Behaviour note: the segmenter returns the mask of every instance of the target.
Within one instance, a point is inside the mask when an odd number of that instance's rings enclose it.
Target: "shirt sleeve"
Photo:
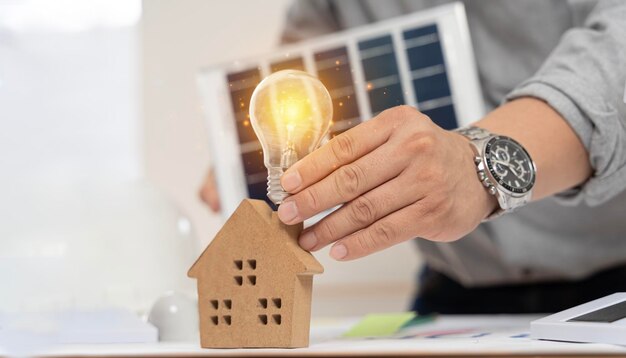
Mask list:
[[[340,27],[336,15],[337,13],[333,2],[326,0],[292,0],[287,12],[287,16],[281,39],[281,43],[291,43],[326,34],[339,31]]]
[[[584,26],[572,28],[565,33],[559,44],[534,76],[521,84],[507,96],[507,100],[528,96],[535,97],[543,100],[556,110],[569,124],[579,137],[587,150],[594,173],[590,179],[579,187],[557,194],[557,198],[560,202],[573,205],[582,202],[592,206],[602,204],[626,189],[626,105],[624,101],[626,82],[626,1],[600,1],[586,19]]]

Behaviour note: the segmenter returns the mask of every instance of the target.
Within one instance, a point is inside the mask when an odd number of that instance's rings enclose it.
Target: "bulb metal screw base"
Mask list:
[[[268,169],[267,192],[268,197],[275,205],[279,205],[291,194],[285,192],[280,182],[280,179],[284,172],[284,169],[281,167],[273,167]]]

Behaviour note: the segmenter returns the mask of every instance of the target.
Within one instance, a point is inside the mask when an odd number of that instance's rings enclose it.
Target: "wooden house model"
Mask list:
[[[300,248],[297,239],[302,229],[302,225],[289,226],[282,223],[274,212],[264,201],[245,199],[189,270],[188,276],[197,279],[199,305],[201,346],[207,348],[229,348],[278,347],[291,348],[308,346],[313,275],[323,273],[323,267],[310,253]]]

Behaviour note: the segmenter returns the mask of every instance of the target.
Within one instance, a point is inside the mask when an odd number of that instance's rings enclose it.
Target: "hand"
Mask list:
[[[426,116],[410,106],[400,106],[385,111],[376,117],[341,134],[288,169],[281,179],[282,188],[293,194],[282,203],[278,210],[279,219],[288,224],[295,224],[336,205],[346,203],[342,207],[302,233],[299,240],[300,246],[311,251],[318,250],[334,242],[329,255],[338,260],[350,260],[365,256],[393,245],[417,237],[437,241],[453,241],[470,232],[495,209],[496,201],[484,188],[477,177],[473,152],[467,139],[459,134],[441,129]]]
[[[199,191],[199,196],[202,201],[206,203],[213,212],[220,212],[220,202],[214,175],[213,169],[210,168],[206,176],[202,186]]]

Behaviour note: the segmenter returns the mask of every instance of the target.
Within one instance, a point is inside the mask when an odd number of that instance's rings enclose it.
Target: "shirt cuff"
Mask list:
[[[545,101],[565,119],[578,136],[589,154],[590,161],[595,173],[584,183],[577,187],[558,193],[553,197],[560,203],[566,205],[577,205],[583,202],[591,206],[599,205],[611,199],[622,191],[626,180],[626,167],[616,168],[612,165],[607,165],[607,161],[612,162],[606,157],[611,155],[611,145],[619,143],[623,135],[623,129],[619,125],[619,118],[610,118],[617,116],[614,112],[595,111],[593,119],[586,115],[585,111],[577,105],[575,100],[559,88],[550,83],[534,78],[523,83],[505,97],[507,102],[522,97],[533,97]]]

